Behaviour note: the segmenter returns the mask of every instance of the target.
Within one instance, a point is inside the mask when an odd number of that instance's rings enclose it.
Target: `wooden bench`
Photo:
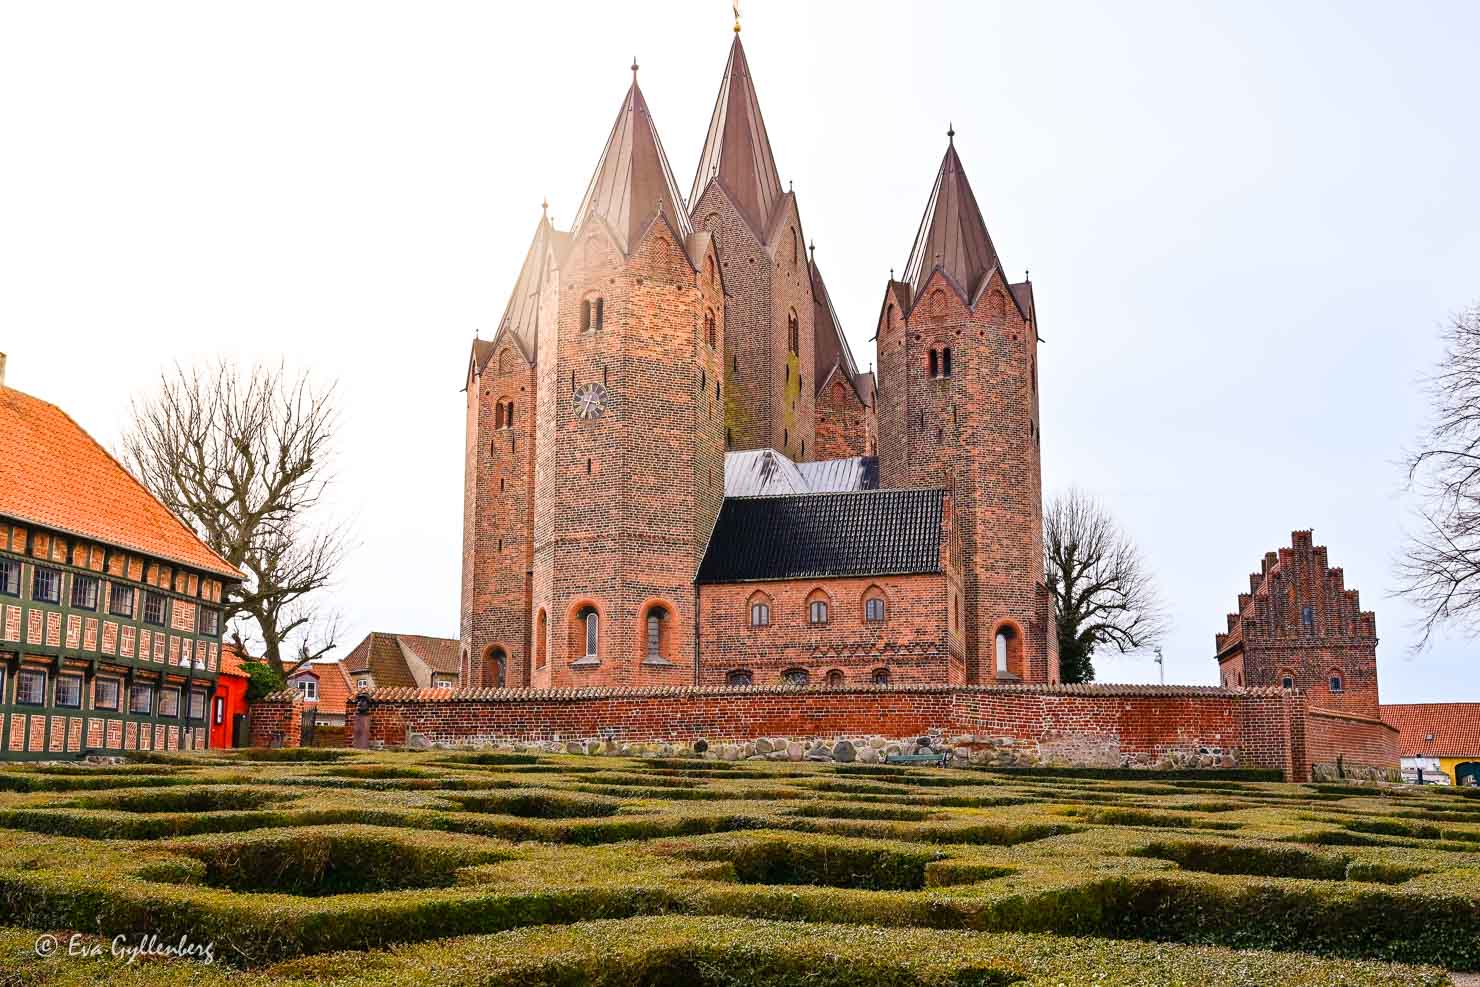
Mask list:
[[[932,764],[942,767],[947,766],[953,756],[949,751],[936,754],[893,754],[885,756],[884,763],[894,765],[923,764]]]

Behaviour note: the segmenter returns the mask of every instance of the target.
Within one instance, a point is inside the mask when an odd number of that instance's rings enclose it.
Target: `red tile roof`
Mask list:
[[[58,407],[14,389],[0,387],[0,514],[31,524],[119,547],[237,581],[244,576],[209,548],[68,415]]]
[[[221,650],[220,674],[228,674],[246,678],[246,672],[242,665],[246,657],[232,644],[223,644]]]
[[[460,669],[460,641],[456,639],[448,639],[416,635],[397,635],[397,640],[418,657],[434,672],[457,675]]]
[[[1480,702],[1455,703],[1385,704],[1380,706],[1381,718],[1398,729],[1400,753],[1404,757],[1420,754],[1436,757],[1465,757],[1480,756]]]

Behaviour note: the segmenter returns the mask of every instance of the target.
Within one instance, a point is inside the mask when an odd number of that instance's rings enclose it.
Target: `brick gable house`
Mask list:
[[[805,234],[797,195],[782,183],[739,32],[735,33],[688,199],[679,192],[634,67],[632,81],[568,232],[541,215],[494,338],[474,340],[466,370],[465,467],[459,677],[470,688],[669,687],[742,681],[987,683],[1054,683],[1059,678],[1050,600],[1043,581],[1035,317],[1031,284],[1007,279],[951,137],[901,280],[887,283],[876,336],[878,373],[859,370]],[[739,499],[778,496],[766,524],[783,517],[787,548],[865,538],[873,555],[856,566],[808,568],[778,557],[742,580],[719,561],[753,557],[762,534],[735,519],[762,510]],[[759,590],[775,602],[774,621],[764,631],[749,624],[748,596]],[[844,496],[869,506],[849,515],[808,499]],[[888,562],[928,545],[931,562],[897,570]],[[809,619],[819,596],[840,616],[821,628]],[[871,606],[890,615],[880,622],[861,616]]]
[[[1227,616],[1227,631],[1214,636],[1221,683],[1227,687],[1279,687],[1304,691],[1315,707],[1379,720],[1375,614],[1361,609],[1358,591],[1345,587],[1343,570],[1329,567],[1327,547],[1314,545],[1312,530],[1293,531],[1290,546],[1266,554],[1258,571],[1249,576],[1250,590],[1238,597],[1238,611]]]
[[[59,758],[83,753],[199,749],[210,745],[211,713],[221,667],[224,599],[228,588],[244,575],[211,550],[60,408],[4,385],[4,356],[0,355],[0,552],[0,757],[7,759]]]

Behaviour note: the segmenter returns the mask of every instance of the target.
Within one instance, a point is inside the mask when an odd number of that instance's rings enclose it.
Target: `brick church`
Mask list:
[[[878,372],[859,370],[805,235],[798,198],[781,180],[737,26],[693,183],[685,198],[672,172],[633,66],[633,76],[569,231],[541,215],[494,338],[474,340],[466,373],[465,494],[460,634],[462,682],[470,686],[555,688],[713,685],[1054,683],[1059,676],[1051,604],[1042,569],[1036,313],[1031,283],[1009,280],[950,135],[901,279],[882,284],[873,339]]]

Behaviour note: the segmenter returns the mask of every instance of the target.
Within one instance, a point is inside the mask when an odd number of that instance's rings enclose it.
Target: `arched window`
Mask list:
[[[793,227],[791,230],[791,262],[793,266],[797,265],[799,257],[798,239],[796,231]]]
[[[667,608],[660,604],[654,604],[648,608],[644,622],[646,657],[650,659],[665,658],[668,640],[669,614]]]
[[[602,330],[604,323],[604,299],[599,296],[583,300],[581,314],[581,332],[593,332]]]
[[[942,352],[941,365],[941,376],[947,378],[952,376],[952,351],[950,347],[945,347]]]
[[[808,684],[810,680],[810,676],[806,669],[797,667],[786,669],[782,674],[782,680],[784,684],[794,686],[804,686]]]
[[[828,601],[824,598],[816,598],[808,602],[809,623],[816,625],[827,624],[829,619]]]
[[[873,670],[871,674],[871,683],[877,685],[888,685],[890,682],[890,673],[888,668],[880,667]]]
[[[1296,681],[1293,671],[1286,669],[1281,672],[1280,681],[1280,688],[1287,690],[1294,690]]]
[[[1004,624],[998,628],[994,637],[996,674],[1000,677],[1004,676],[1021,677],[1022,651],[1021,637],[1016,628],[1010,625]]]
[[[717,343],[717,323],[715,313],[711,310],[706,310],[705,319],[704,318],[706,344],[711,348],[715,347]]]
[[[770,625],[770,605],[768,599],[758,595],[753,597],[750,602],[750,623],[752,627],[764,627]]]
[[[497,366],[499,372],[504,373],[512,369],[512,356],[509,350],[506,348],[501,350],[498,357]]]
[[[595,608],[588,606],[581,611],[579,616],[584,626],[585,658],[594,659],[598,656],[599,636],[599,616]]]
[[[833,385],[831,389],[833,401],[840,404],[844,402],[846,398],[846,387],[840,380]]]
[[[729,671],[726,676],[726,685],[733,687],[745,687],[753,685],[753,673],[747,669]]]
[[[939,354],[937,350],[933,348],[928,352],[928,364],[929,374],[931,378],[938,378],[940,375],[939,370],[940,366],[939,361]]]
[[[843,671],[835,668],[830,670],[826,673],[825,682],[828,687],[833,688],[841,688],[845,683],[845,677]]]
[[[872,623],[884,623],[886,611],[885,601],[882,596],[874,596],[865,600],[865,621]]]
[[[536,639],[535,643],[536,653],[536,667],[541,668],[545,667],[547,660],[548,626],[547,612],[542,608],[537,614],[536,625]]]
[[[489,649],[486,658],[483,672],[485,685],[497,688],[504,688],[506,681],[507,655],[503,648],[495,646]]]
[[[799,319],[795,309],[789,311],[787,320],[788,332],[788,340],[789,352],[793,354],[799,354]]]
[[[707,278],[712,286],[715,282],[716,278],[716,271],[713,256],[709,254],[705,261]]]
[[[1334,694],[1339,694],[1344,692],[1344,676],[1338,671],[1333,671],[1328,675],[1329,691]]]

